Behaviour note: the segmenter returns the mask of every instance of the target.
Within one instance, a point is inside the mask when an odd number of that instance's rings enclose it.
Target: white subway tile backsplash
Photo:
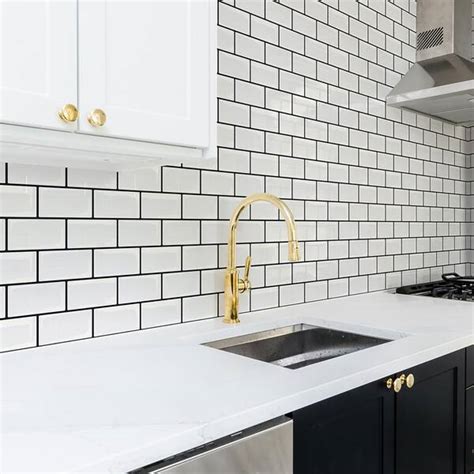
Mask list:
[[[200,274],[197,270],[193,272],[169,273],[163,275],[163,298],[174,298],[179,296],[183,296],[199,294],[200,286]]]
[[[75,281],[71,281],[67,283],[67,292],[68,310],[105,306],[117,304],[117,280],[114,278],[103,278],[101,279]]]
[[[86,188],[96,188],[117,189],[117,173],[113,171],[92,169],[78,169],[72,168],[67,170],[67,182],[68,186]]]
[[[90,248],[111,247],[117,245],[117,226],[116,222],[108,220],[69,220],[67,224],[67,244],[68,248]]]
[[[36,277],[36,253],[32,252],[9,252],[7,253],[0,253],[0,284],[24,283],[28,282],[35,281]]]
[[[8,250],[23,250],[46,249],[59,249],[65,247],[65,220],[33,219],[15,219],[8,221],[7,230],[8,246]]]
[[[181,247],[150,247],[141,249],[141,269],[142,273],[156,273],[173,271],[177,271],[181,269]]]
[[[35,166],[27,164],[15,163],[8,163],[8,182],[12,184],[39,185],[49,186],[47,185],[64,186],[66,183],[65,177],[66,173],[65,169],[60,167],[44,166]]]
[[[92,192],[88,190],[57,188],[40,188],[38,197],[39,201],[39,217],[92,217]]]
[[[253,255],[252,292],[242,296],[241,312],[380,290],[403,284],[439,279],[444,271],[472,272],[472,159],[470,152],[473,130],[409,111],[385,107],[385,96],[415,60],[415,2],[311,0],[225,0],[219,2],[217,159],[195,163],[119,172],[11,164],[0,166],[0,351],[183,322],[222,315],[223,272],[227,262],[228,221],[236,205],[249,193],[268,192],[285,199],[296,217],[302,262],[287,263],[287,228],[274,207],[258,203],[242,213],[238,231],[237,263],[242,266],[247,255]]]
[[[154,327],[179,323],[181,322],[181,299],[171,299],[167,300],[144,303],[142,305],[141,313],[142,327],[145,328]]]
[[[177,194],[167,194],[147,193],[143,193],[141,198],[142,214],[142,218],[181,218],[181,195]]]
[[[123,247],[132,246],[146,246],[161,245],[161,221],[143,220],[121,220],[118,224],[118,238],[119,246]]]
[[[183,298],[183,321],[190,321],[207,318],[216,317],[218,314],[218,302],[217,295],[213,294],[211,295],[206,295],[187,298]]]
[[[39,337],[39,345],[70,341],[80,339],[92,337],[92,310],[85,311],[77,311],[47,315],[43,315],[39,319],[38,333]]]
[[[65,310],[65,282],[57,282],[55,283],[42,283],[19,285],[10,286],[7,290],[8,299],[7,304],[7,315],[11,317],[36,314],[61,311]]]
[[[214,245],[210,246],[199,245],[201,246],[189,246],[183,247],[183,270],[187,270],[211,268],[215,268],[217,264],[218,257],[217,246]]]
[[[3,320],[0,320],[0,351],[9,351],[33,347],[37,345],[37,324],[35,316],[28,318],[19,318]]]
[[[139,218],[140,209],[139,194],[134,192],[112,191],[96,191],[94,193],[94,217],[101,218]]]
[[[92,250],[60,250],[58,251],[45,251],[39,252],[38,260],[39,270],[39,281],[58,280],[64,280],[84,278],[92,278]]]
[[[139,276],[119,277],[118,284],[119,303],[125,303],[155,300],[161,298],[161,275],[137,275]]]
[[[119,173],[119,188],[123,190],[150,191],[161,191],[161,167],[157,168],[142,168],[134,170],[127,170]]]
[[[134,274],[139,273],[140,265],[140,250],[137,248],[125,249],[99,249],[94,251],[94,277]]]
[[[0,185],[0,216],[5,217],[34,217],[36,214],[36,189],[33,187],[20,186]]]
[[[128,305],[107,308],[102,308],[94,310],[94,334],[98,336],[129,331],[136,330],[140,328],[140,309],[138,304]]]
[[[200,221],[163,221],[163,245],[178,244],[198,244],[200,239]]]

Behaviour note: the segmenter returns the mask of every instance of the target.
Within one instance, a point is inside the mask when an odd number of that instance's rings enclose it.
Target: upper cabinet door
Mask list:
[[[93,1],[79,0],[79,95],[81,112],[80,131],[86,133],[204,148],[209,145],[210,113],[210,24],[211,0],[99,0]],[[89,115],[97,110],[91,121]]]
[[[0,122],[67,130],[75,130],[76,122],[66,123],[59,118],[58,111],[68,104],[77,105],[77,0],[0,0]]]

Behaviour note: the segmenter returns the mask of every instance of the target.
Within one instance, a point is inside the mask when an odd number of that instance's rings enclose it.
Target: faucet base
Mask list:
[[[238,319],[228,319],[224,318],[223,321],[224,323],[229,324],[236,324],[240,323],[240,319],[236,318]]]

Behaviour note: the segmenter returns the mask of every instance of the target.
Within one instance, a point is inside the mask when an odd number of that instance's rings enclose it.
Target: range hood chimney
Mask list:
[[[417,27],[416,62],[389,94],[386,99],[388,105],[407,108],[467,126],[474,125],[474,64],[471,60],[472,52],[472,0],[417,0]]]

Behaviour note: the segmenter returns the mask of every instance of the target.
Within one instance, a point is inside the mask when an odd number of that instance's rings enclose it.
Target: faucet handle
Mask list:
[[[245,268],[243,278],[239,280],[239,292],[242,293],[250,289],[250,283],[249,276],[251,265],[251,257],[247,255],[245,263]]]

